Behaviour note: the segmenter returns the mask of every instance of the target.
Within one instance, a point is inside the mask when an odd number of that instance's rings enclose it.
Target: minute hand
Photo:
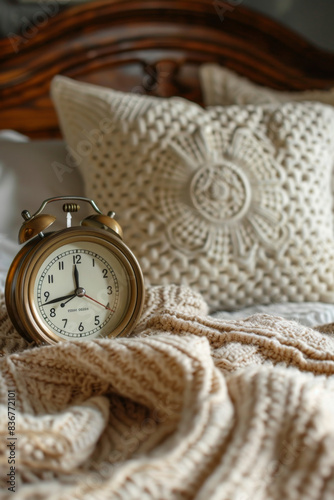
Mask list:
[[[54,299],[53,299],[43,304],[43,306],[51,304],[74,297],[76,296],[76,293],[74,293]]]
[[[74,275],[75,283],[77,290],[79,287],[79,275],[78,270],[76,264],[74,267]]]

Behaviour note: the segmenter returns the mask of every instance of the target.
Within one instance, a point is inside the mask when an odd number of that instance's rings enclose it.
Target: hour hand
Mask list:
[[[51,304],[64,300],[71,298],[74,298],[76,295],[76,293],[74,293],[54,299],[53,299],[43,304],[43,306]]]

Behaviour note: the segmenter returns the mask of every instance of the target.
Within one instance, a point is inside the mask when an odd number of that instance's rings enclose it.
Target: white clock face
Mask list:
[[[131,291],[128,273],[119,258],[107,247],[92,241],[87,241],[79,244],[73,243],[60,246],[44,259],[37,274],[33,289],[33,298],[35,306],[35,311],[41,323],[59,337],[69,340],[85,340],[107,336],[118,326],[126,313],[129,305]]]

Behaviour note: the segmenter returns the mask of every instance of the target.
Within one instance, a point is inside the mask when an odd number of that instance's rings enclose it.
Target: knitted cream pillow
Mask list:
[[[317,101],[328,104],[334,105],[334,87],[327,91],[322,91],[318,90],[287,92],[279,91],[255,84],[248,79],[240,76],[234,72],[217,64],[211,63],[201,65],[199,72],[201,86],[204,102],[206,106],[219,105],[229,105],[236,104],[240,105],[249,104],[279,103],[293,101]]]
[[[187,285],[202,293],[212,310],[220,308],[233,309],[257,303],[284,301],[334,301],[334,240],[332,226],[330,180],[334,154],[334,108],[316,103],[292,103],[276,106],[218,107],[207,110],[181,98],[164,99],[124,93],[59,77],[53,80],[52,93],[65,139],[84,177],[87,195],[95,199],[104,211],[115,210],[125,235],[125,240],[139,259],[148,285],[163,285],[171,283]]]

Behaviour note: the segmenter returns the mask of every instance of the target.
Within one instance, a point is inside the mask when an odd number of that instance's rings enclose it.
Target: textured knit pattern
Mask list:
[[[202,500],[332,500],[334,491],[334,406],[334,341],[326,335],[278,317],[258,315],[239,321],[217,320],[206,315],[207,307],[202,298],[188,289],[172,286],[149,288],[143,316],[132,338],[85,342],[66,342],[53,346],[31,348],[16,344],[19,352],[5,355],[0,360],[0,436],[1,499],[29,500],[108,500],[112,499],[137,500],[195,499]],[[7,489],[6,476],[8,472],[8,428],[7,411],[8,391],[15,395],[16,433],[15,495]],[[3,347],[9,334],[16,335],[2,313]]]
[[[251,104],[282,103],[292,101],[317,101],[328,104],[334,105],[334,88],[327,91],[312,90],[308,91],[299,91],[291,92],[274,90],[258,85],[226,68],[216,64],[208,63],[210,64],[203,64],[200,68],[200,75],[201,87],[205,104],[209,106],[221,105],[226,106],[237,104],[240,105]]]
[[[288,92],[286,91],[279,91],[258,85],[230,70],[217,64],[211,63],[201,65],[199,72],[201,88],[203,96],[204,102],[207,106],[212,106],[223,105],[223,106],[256,104],[257,105],[304,101],[316,101],[334,106],[334,87],[326,91],[317,90]],[[334,198],[334,176],[332,176],[331,182],[332,194]],[[334,215],[334,203],[332,209]]]
[[[162,99],[123,93],[58,77],[53,82],[52,93],[66,141],[83,174],[88,195],[99,202],[104,210],[115,210],[129,245],[139,260],[147,283],[153,285],[179,284],[189,286],[202,293],[211,309],[237,309],[259,303],[295,301],[334,302],[334,238],[332,227],[330,180],[334,157],[334,109],[315,103],[239,107],[213,108],[207,111],[194,104],[180,98]]]

